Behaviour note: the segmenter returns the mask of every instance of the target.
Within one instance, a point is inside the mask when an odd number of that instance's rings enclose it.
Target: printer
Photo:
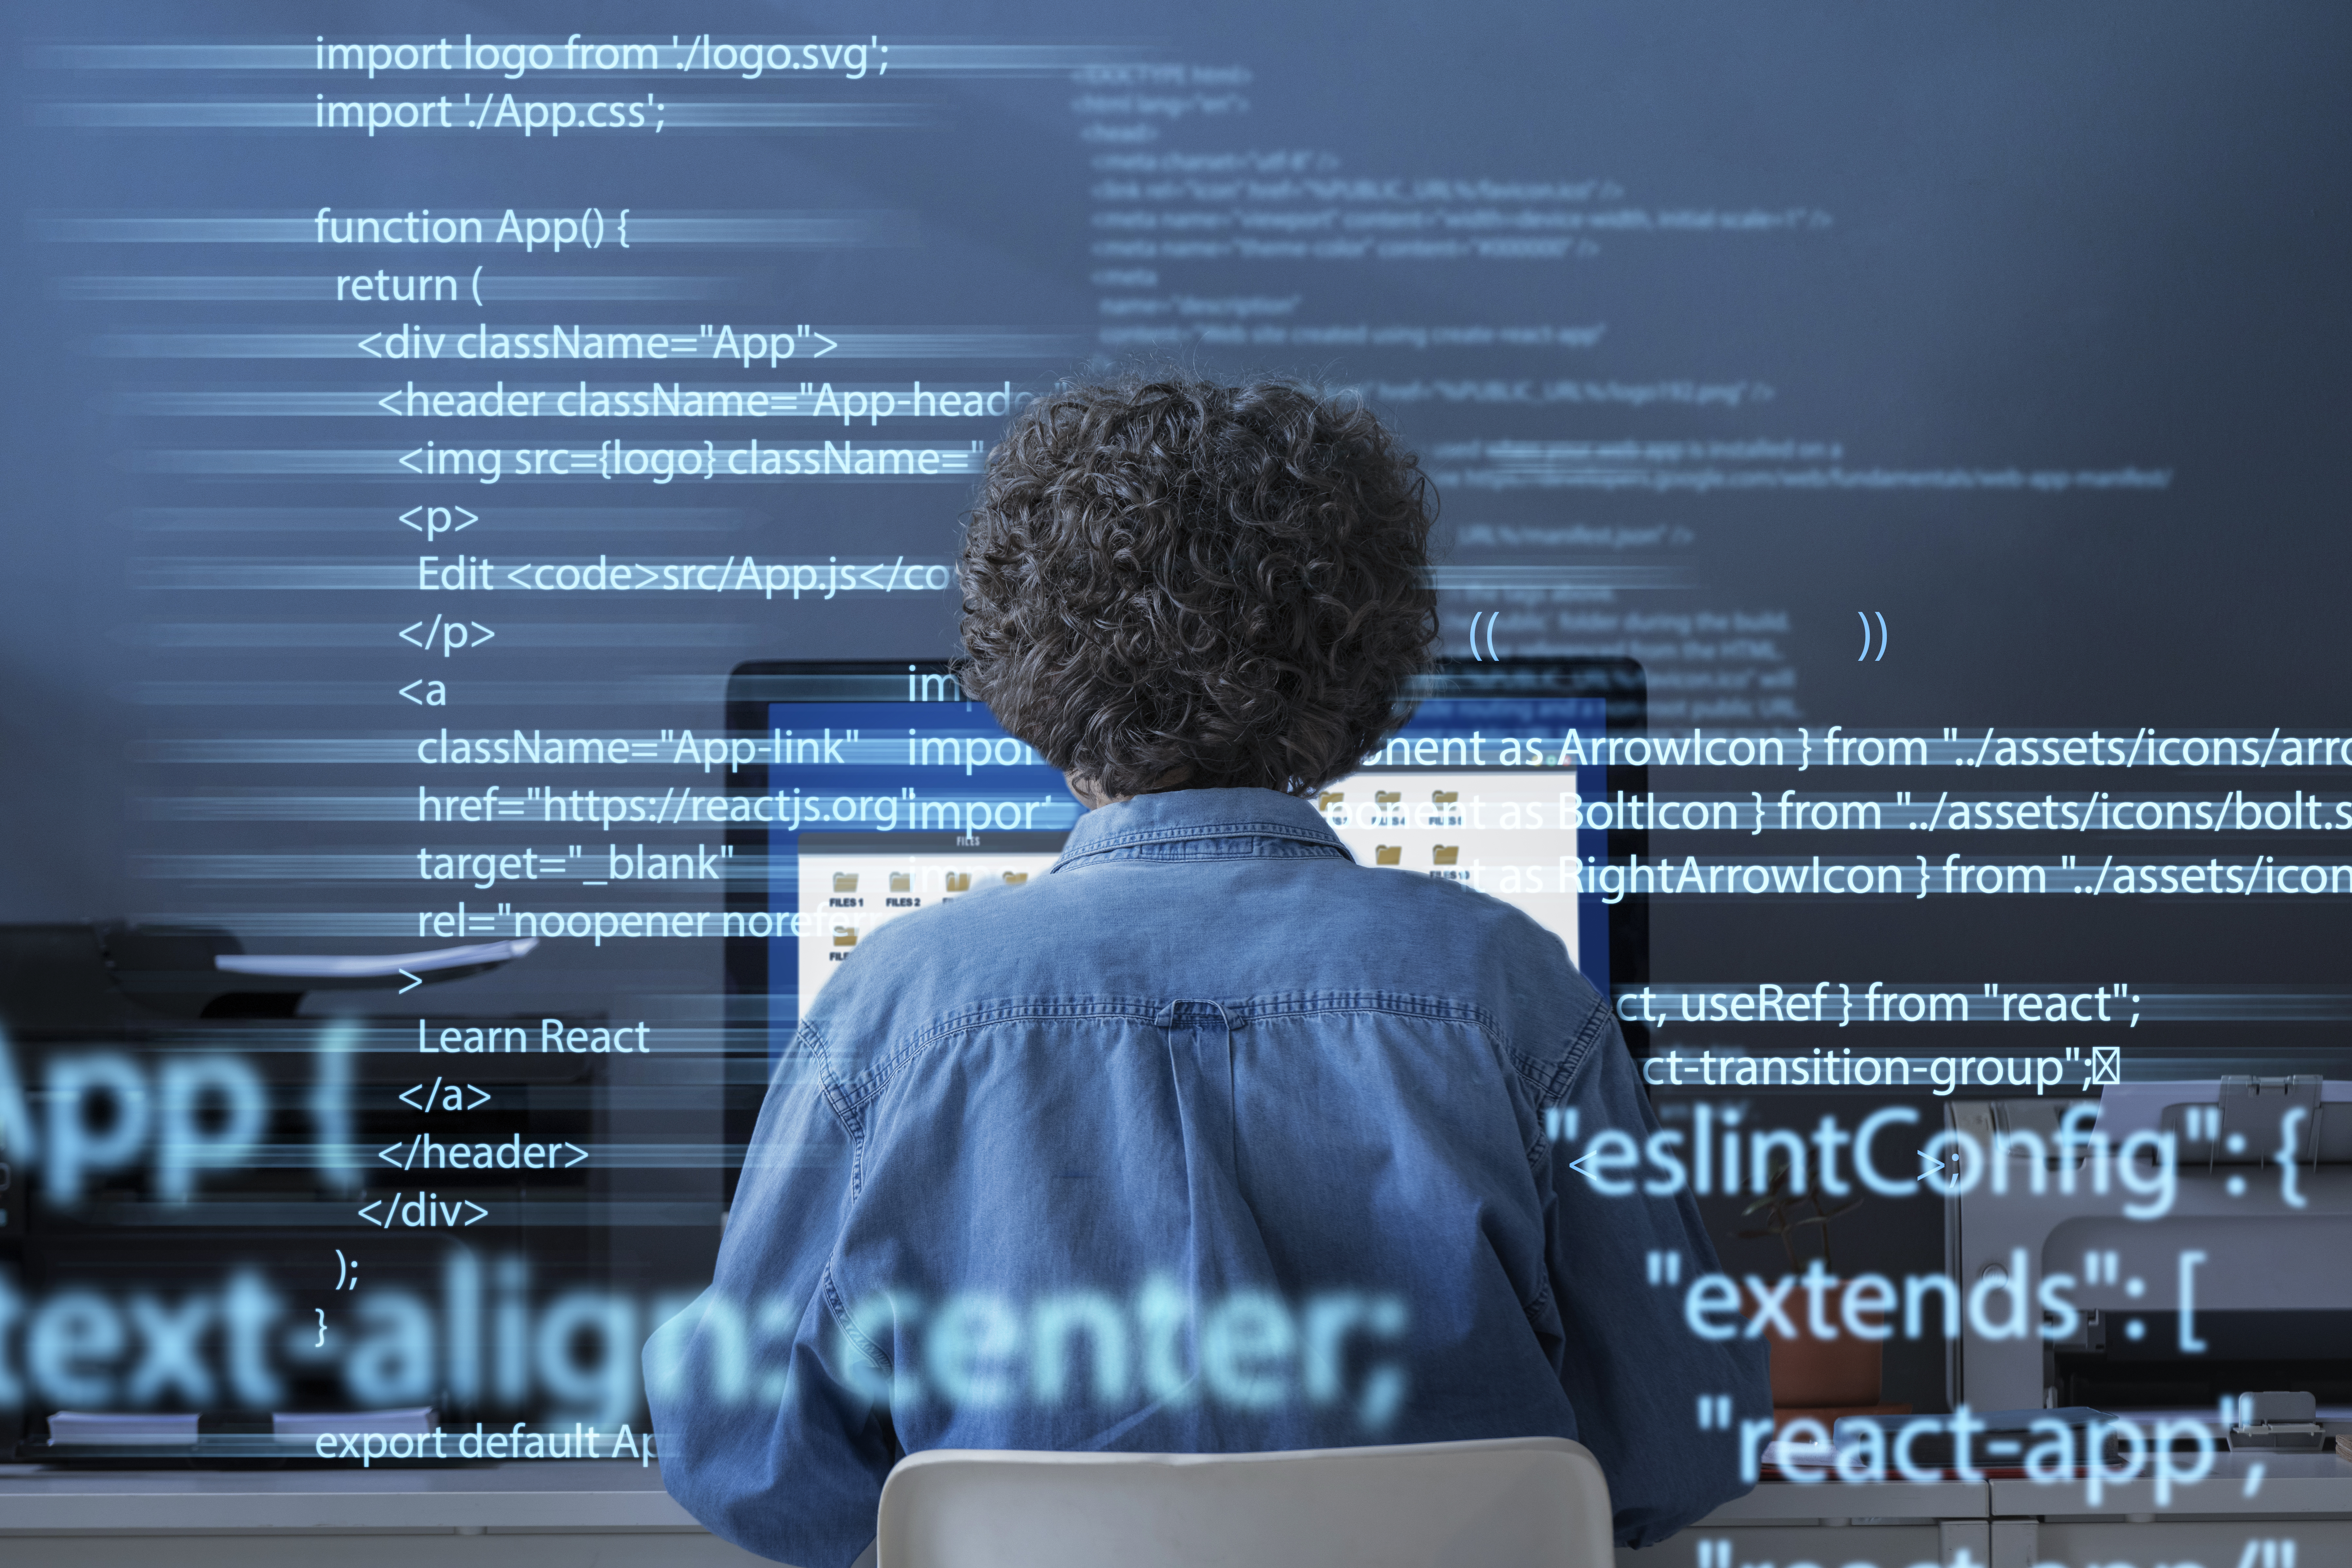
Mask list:
[[[2098,1100],[2020,1098],[1948,1101],[1940,1150],[1946,1167],[1922,1178],[1947,1194],[1946,1266],[1961,1292],[2024,1266],[2036,1332],[1992,1313],[1967,1315],[1948,1350],[1948,1394],[1977,1409],[2089,1405],[2109,1410],[2216,1408],[2219,1399],[2263,1390],[2310,1393],[2321,1406],[2352,1406],[2352,1083],[2249,1078],[2106,1085]]]

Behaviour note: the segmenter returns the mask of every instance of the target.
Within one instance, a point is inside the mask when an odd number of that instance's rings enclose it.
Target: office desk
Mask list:
[[[2327,1568],[2352,1563],[2352,1462],[2338,1457],[2238,1454],[2220,1455],[2207,1481],[2176,1489],[2171,1508],[2158,1510],[2148,1480],[2108,1487],[2094,1510],[2082,1483],[2044,1487],[2021,1479],[1856,1489],[1832,1482],[1807,1485],[1768,1481],[1657,1548],[1618,1552],[1619,1568],[1785,1568],[1810,1563],[1827,1568],[1865,1563],[1870,1568],[2034,1568],[2043,1563],[2125,1568]],[[2258,1457],[2264,1471],[2251,1494],[2246,1480]]]
[[[13,1568],[744,1568],[764,1563],[709,1535],[661,1489],[658,1469],[625,1460],[503,1465],[457,1470],[66,1471],[0,1465],[0,1559]],[[2147,1482],[2111,1488],[2093,1512],[2080,1485],[2041,1488],[2023,1481],[1888,1485],[1874,1489],[1769,1482],[1657,1548],[1618,1552],[1620,1568],[1788,1568],[1810,1563],[1823,1567],[2033,1568],[2042,1563],[2239,1568],[2253,1544],[2252,1568],[2288,1568],[2284,1552],[2260,1543],[2295,1541],[2293,1568],[2352,1563],[2352,1463],[2335,1457],[2272,1456],[2252,1496],[2244,1488],[2251,1455],[2220,1457],[2212,1480],[2178,1493],[2173,1508],[2158,1514]]]
[[[1991,1482],[1991,1511],[1996,1531],[2007,1528],[2023,1542],[2012,1559],[2021,1568],[2042,1561],[2196,1564],[2208,1568],[2238,1568],[2252,1542],[2252,1568],[2323,1568],[2352,1563],[2352,1462],[2336,1456],[2235,1453],[2218,1457],[2212,1478],[2199,1486],[2176,1490],[2171,1508],[2159,1511],[2147,1481],[2109,1488],[2094,1512],[2081,1486],[2041,1487],[2015,1480]],[[2250,1467],[2259,1459],[2264,1471],[2251,1495],[2246,1488]],[[2260,1542],[2296,1542],[2292,1556],[2276,1547],[2266,1552]],[[2008,1563],[1996,1556],[1995,1568],[2008,1568]]]
[[[765,1563],[709,1535],[662,1490],[658,1469],[627,1460],[496,1465],[465,1469],[224,1471],[68,1471],[0,1465],[0,1561],[17,1568],[307,1568],[326,1563],[336,1568],[744,1568]]]

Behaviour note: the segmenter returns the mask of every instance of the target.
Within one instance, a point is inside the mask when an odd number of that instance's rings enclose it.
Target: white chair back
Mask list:
[[[1606,1479],[1591,1451],[1571,1440],[1543,1437],[1244,1454],[1194,1455],[933,1450],[910,1455],[890,1472],[881,1495],[877,1568],[1613,1568],[1612,1518]]]

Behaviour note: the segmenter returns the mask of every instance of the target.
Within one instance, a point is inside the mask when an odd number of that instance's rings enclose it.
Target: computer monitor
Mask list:
[[[798,897],[796,987],[799,1006],[805,1008],[833,973],[877,928],[919,910],[944,903],[992,885],[1024,883],[1051,870],[1067,832],[957,832],[879,830],[871,832],[801,832],[795,858]]]
[[[728,724],[738,766],[729,774],[730,880],[724,921],[730,1018],[746,1035],[730,1110],[750,1109],[814,993],[875,927],[990,879],[1044,874],[1082,811],[1057,772],[964,694],[947,663],[777,661],[743,664],[730,678]],[[1621,660],[1449,662],[1419,685],[1412,719],[1355,772],[1318,794],[1318,809],[1362,865],[1458,880],[1517,905],[1559,937],[1577,964],[1605,994],[1647,978],[1645,910],[1638,896],[1610,902],[1593,889],[1591,866],[1647,849],[1640,830],[1591,824],[1586,803],[1643,792],[1645,769],[1613,763],[1610,740],[1643,730],[1645,689],[1639,666]]]

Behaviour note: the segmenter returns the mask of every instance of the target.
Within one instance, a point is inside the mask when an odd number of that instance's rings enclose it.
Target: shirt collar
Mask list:
[[[1059,870],[1084,858],[1134,846],[1224,837],[1286,838],[1327,846],[1346,856],[1349,852],[1312,804],[1297,797],[1261,788],[1205,788],[1173,790],[1138,796],[1094,809],[1079,817],[1054,869]]]

